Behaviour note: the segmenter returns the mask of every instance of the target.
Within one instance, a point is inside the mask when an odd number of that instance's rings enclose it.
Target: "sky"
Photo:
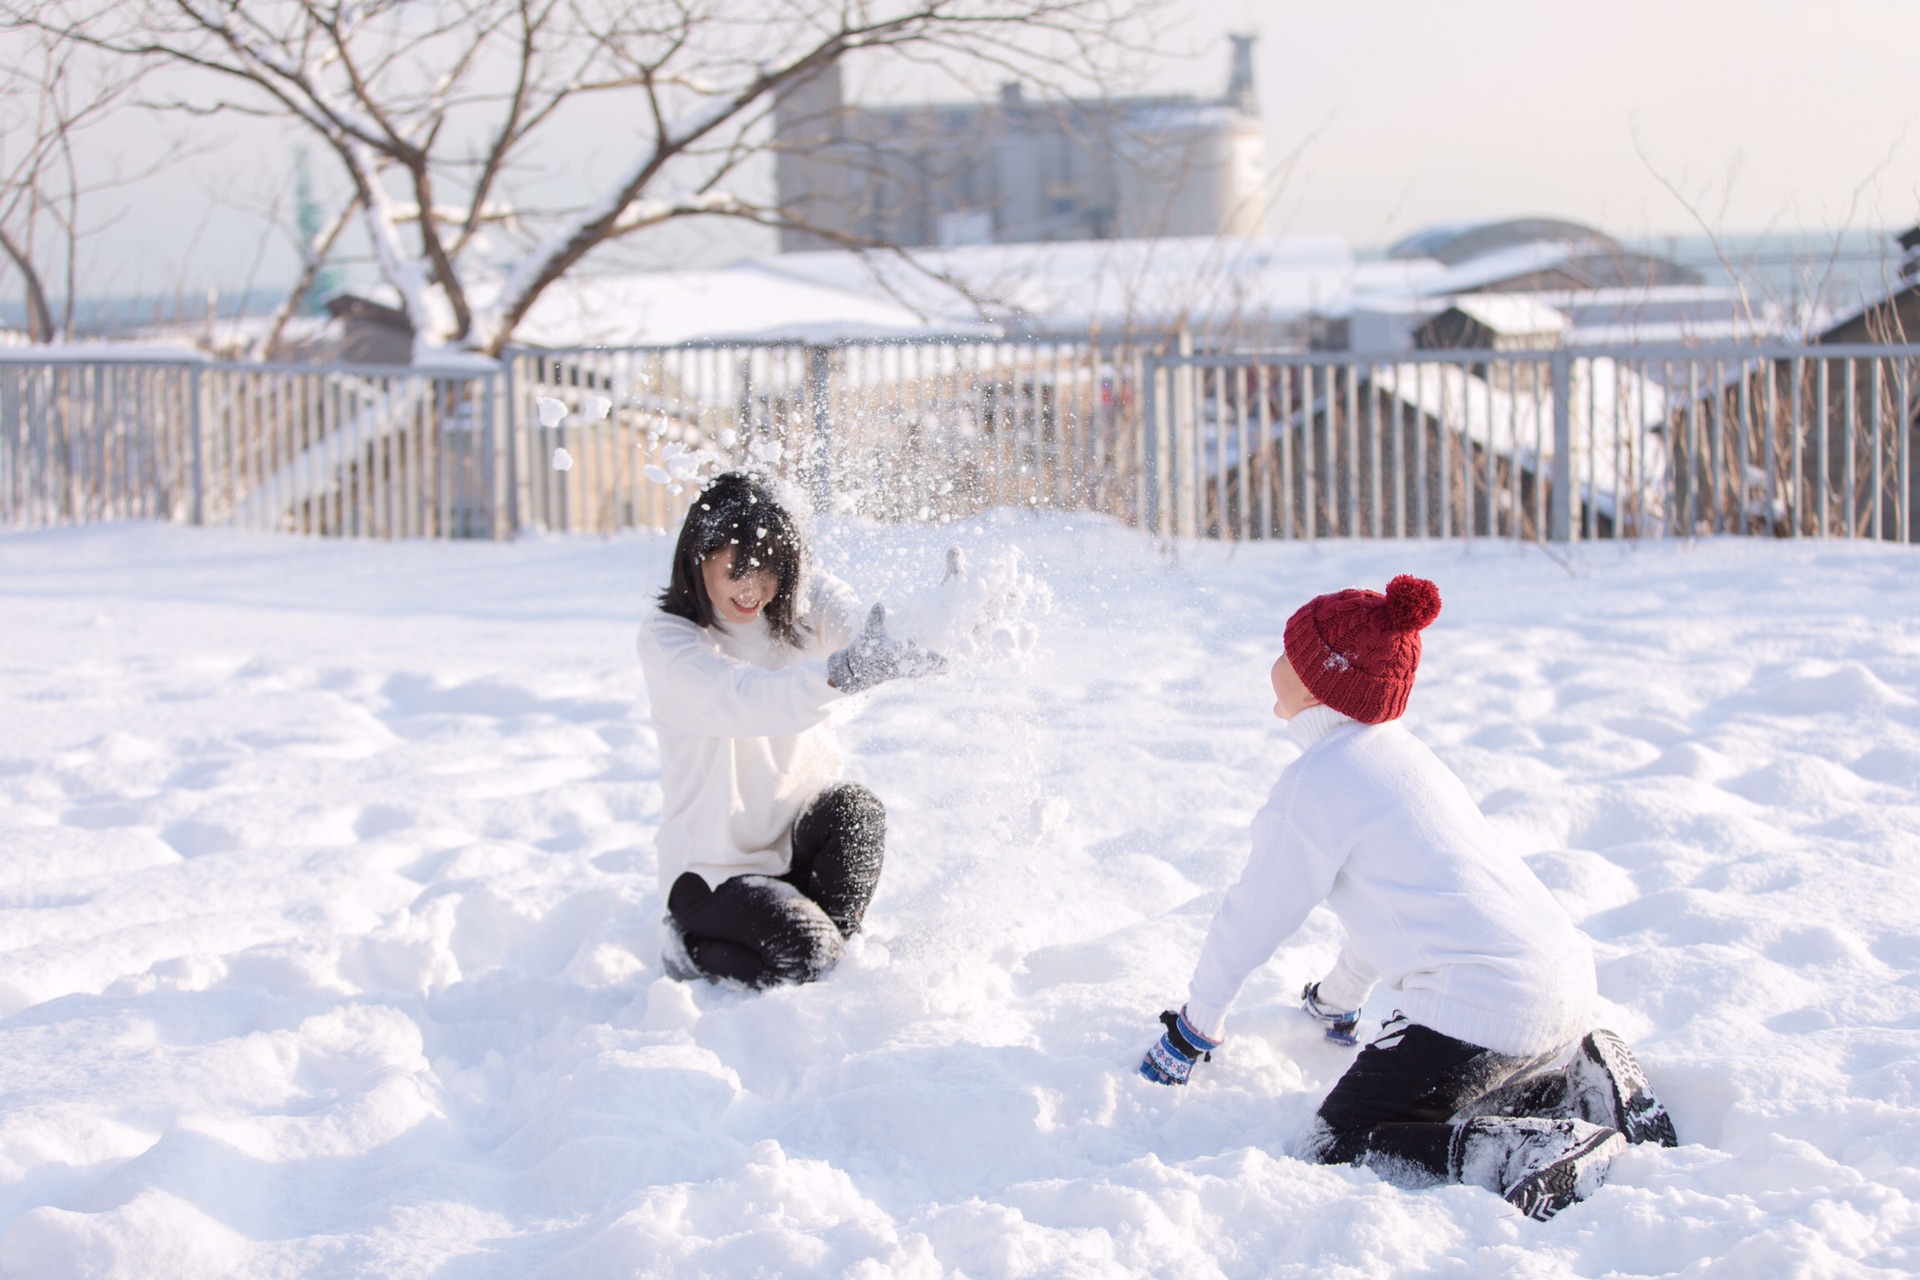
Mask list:
[[[1270,223],[1275,232],[1334,232],[1365,249],[1436,222],[1545,213],[1591,223],[1623,237],[1771,232],[1799,235],[1817,252],[1834,230],[1907,226],[1920,219],[1920,115],[1911,92],[1910,50],[1920,44],[1920,7],[1877,0],[1623,2],[1594,6],[1467,0],[1443,6],[1384,0],[1328,5],[1259,0],[1167,5],[1152,27],[1127,88],[1216,94],[1225,86],[1228,31],[1257,32],[1257,83],[1276,175]],[[294,258],[284,235],[270,231],[260,212],[277,197],[289,208],[296,137],[275,125],[226,123],[202,139],[210,145],[125,194],[100,202],[99,259],[82,291],[177,295],[200,303],[210,286],[224,291],[291,278]],[[634,262],[719,262],[772,247],[765,232],[656,238],[628,255]],[[161,144],[155,126],[133,117],[115,124],[115,145],[132,160]],[[603,170],[613,160],[604,143],[582,137],[572,161],[579,172]],[[851,79],[885,95],[896,82],[877,68]],[[340,184],[317,153],[314,180],[323,192]]]
[[[1224,82],[1224,32],[1254,30],[1260,98],[1273,157],[1293,163],[1274,210],[1280,228],[1344,233],[1360,245],[1382,241],[1437,221],[1542,213],[1590,222],[1622,235],[1658,235],[1700,228],[1738,232],[1824,230],[1846,225],[1907,226],[1920,217],[1920,108],[1913,96],[1911,51],[1920,40],[1920,7],[1863,0],[1816,4],[1760,0],[1621,1],[1583,6],[1480,0],[1434,5],[1388,0],[1336,5],[1246,1],[1192,6],[1183,34],[1188,54],[1166,72],[1200,91]]]

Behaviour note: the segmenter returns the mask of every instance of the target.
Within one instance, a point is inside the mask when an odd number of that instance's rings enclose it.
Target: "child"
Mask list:
[[[1252,822],[1252,855],[1210,925],[1183,1009],[1161,1015],[1167,1031],[1141,1064],[1142,1076],[1177,1085],[1223,1041],[1227,1012],[1244,982],[1324,899],[1345,926],[1346,940],[1332,972],[1303,991],[1303,1004],[1342,1044],[1354,1044],[1360,1008],[1377,985],[1389,994],[1393,1013],[1324,1100],[1304,1149],[1315,1161],[1365,1166],[1405,1186],[1464,1181],[1494,1190],[1531,1216],[1543,1219],[1592,1192],[1626,1142],[1676,1143],[1672,1126],[1626,1046],[1610,1031],[1588,1031],[1596,984],[1588,944],[1521,859],[1502,848],[1462,783],[1399,723],[1414,681],[1424,630],[1441,610],[1435,584],[1403,574],[1382,593],[1356,589],[1316,597],[1291,616],[1271,676],[1278,715],[1301,748]]]
[[[663,813],[656,838],[660,882],[673,932],[665,965],[674,976],[731,979],[753,987],[817,979],[842,955],[843,940],[857,931],[880,874],[885,836],[885,807],[866,787],[840,780],[842,761],[828,716],[834,701],[883,681],[939,669],[939,657],[887,636],[878,604],[856,635],[852,592],[836,580],[809,572],[806,540],[799,524],[767,483],[741,471],[717,476],[690,506],[674,550],[669,583],[639,634],[638,646],[662,758]]]

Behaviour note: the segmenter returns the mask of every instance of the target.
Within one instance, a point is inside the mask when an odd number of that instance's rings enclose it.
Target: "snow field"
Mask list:
[[[661,978],[652,846],[660,770],[631,639],[670,549],[665,538],[535,539],[509,545],[327,543],[151,526],[0,535],[0,1272],[24,1276],[1226,1275],[1910,1275],[1920,1258],[1920,563],[1907,548],[1762,542],[1578,547],[1566,568],[1535,549],[1446,543],[1177,548],[1087,518],[999,516],[941,531],[829,525],[819,554],[858,589],[926,618],[952,540],[1016,621],[1009,643],[967,643],[947,676],[867,694],[840,715],[852,771],[889,804],[889,863],[864,933],[826,983],[753,995]],[[1596,1198],[1543,1225],[1468,1187],[1412,1193],[1287,1154],[1348,1057],[1292,1004],[1334,955],[1337,925],[1322,912],[1246,988],[1224,1049],[1180,1092],[1132,1076],[1161,1008],[1179,1001],[1209,915],[1244,857],[1244,825],[1291,754],[1265,682],[1287,611],[1308,595],[1405,571],[1435,578],[1445,599],[1408,715],[1595,940],[1607,1020],[1635,1044],[1688,1145],[1626,1154]]]

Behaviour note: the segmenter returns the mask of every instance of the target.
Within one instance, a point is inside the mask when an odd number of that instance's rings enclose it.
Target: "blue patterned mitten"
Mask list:
[[[1164,1085],[1183,1085],[1188,1083],[1194,1065],[1200,1060],[1210,1060],[1210,1052],[1223,1041],[1211,1039],[1198,1032],[1186,1018],[1184,1006],[1179,1013],[1168,1009],[1159,1016],[1166,1029],[1165,1033],[1148,1051],[1139,1068],[1139,1074],[1147,1080]]]

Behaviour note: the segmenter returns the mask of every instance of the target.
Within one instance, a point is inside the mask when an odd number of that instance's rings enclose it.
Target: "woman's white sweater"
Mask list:
[[[799,612],[806,643],[797,649],[773,637],[763,616],[744,626],[721,622],[709,628],[661,611],[652,612],[639,630],[638,647],[662,760],[663,812],[655,843],[663,896],[684,871],[697,872],[712,888],[739,874],[780,875],[790,869],[792,825],[807,803],[841,776],[843,761],[829,718],[830,705],[844,696],[827,682],[826,657],[851,639],[857,600],[839,581],[816,573]]]
[[[1505,849],[1458,778],[1397,721],[1366,726],[1325,707],[1312,707],[1287,724],[1304,754],[1285,769],[1252,823],[1252,855],[1210,926],[1190,988],[1187,1017],[1205,1035],[1221,1037],[1229,1008],[1244,982],[1324,899],[1345,926],[1346,940],[1335,968],[1320,984],[1321,1001],[1339,1010],[1359,1008],[1378,984],[1381,1012],[1396,1009],[1418,1024],[1485,1048],[1518,1055],[1546,1052],[1575,1040],[1590,1027],[1596,982],[1589,945],[1559,905],[1515,853]]]

